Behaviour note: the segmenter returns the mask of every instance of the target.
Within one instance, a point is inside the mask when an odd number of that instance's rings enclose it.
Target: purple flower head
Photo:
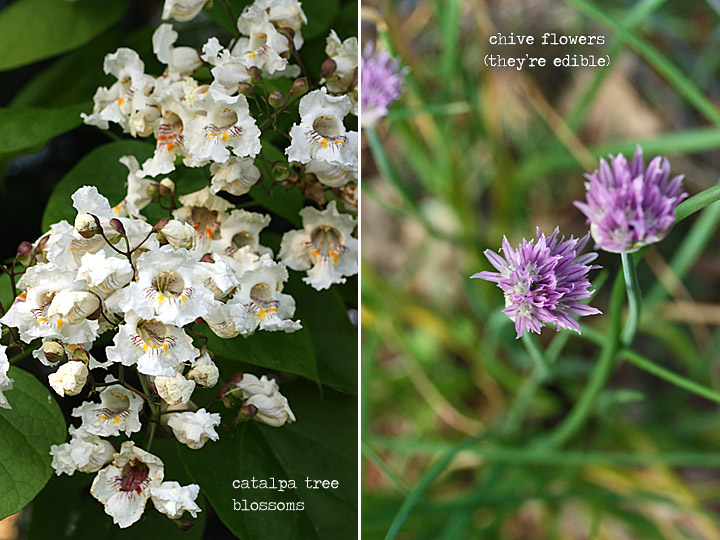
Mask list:
[[[495,282],[504,292],[506,308],[503,312],[514,321],[518,339],[527,329],[538,334],[545,323],[555,323],[558,328],[567,328],[580,333],[580,326],[572,316],[597,315],[600,311],[579,301],[590,297],[592,293],[587,275],[589,271],[601,267],[589,265],[597,256],[593,251],[579,256],[589,239],[589,234],[581,238],[558,238],[559,232],[558,228],[547,238],[538,227],[536,239],[528,241],[524,240],[515,251],[504,237],[502,247],[504,258],[491,250],[485,250],[485,255],[498,272],[480,272],[470,277]]]
[[[586,202],[575,201],[575,205],[587,218],[596,247],[610,252],[627,253],[636,251],[642,247],[663,240],[675,221],[674,208],[688,195],[682,191],[682,174],[670,179],[670,166],[668,160],[660,156],[654,158],[645,170],[642,150],[639,145],[630,164],[622,154],[610,158],[610,164],[601,158],[599,170],[586,176]]]
[[[367,125],[373,125],[387,114],[389,106],[400,97],[403,91],[403,81],[408,69],[406,68],[400,69],[400,61],[392,59],[386,51],[375,51],[375,43],[369,42],[365,46],[361,62],[361,92],[362,122]]]

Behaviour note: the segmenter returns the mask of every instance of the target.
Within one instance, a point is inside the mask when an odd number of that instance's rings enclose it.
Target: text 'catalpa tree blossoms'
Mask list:
[[[234,434],[250,420],[277,428],[296,421],[293,405],[281,392],[277,377],[220,365],[213,350],[221,346],[224,357],[233,356],[232,346],[240,340],[236,361],[318,379],[318,369],[293,366],[293,343],[312,343],[305,320],[296,313],[296,299],[284,290],[292,273],[298,273],[302,298],[334,299],[327,290],[357,274],[357,200],[358,136],[349,126],[357,124],[358,38],[340,39],[334,29],[327,34],[325,54],[309,73],[300,54],[307,17],[298,0],[256,0],[235,17],[230,3],[225,4],[238,33],[228,43],[211,36],[200,49],[179,45],[183,37],[173,26],[196,19],[208,2],[165,0],[161,23],[152,35],[152,50],[165,71],[150,74],[137,51],[123,46],[104,57],[103,69],[115,82],[96,91],[93,110],[82,115],[85,124],[154,142],[152,150],[136,141],[128,145],[139,150],[118,157],[127,174],[125,197],[114,201],[90,182],[74,190],[66,203],[75,217],[57,221],[35,243],[24,242],[5,270],[12,280],[14,300],[0,319],[7,345],[0,346],[0,408],[13,409],[13,379],[6,351],[32,349],[32,357],[53,370],[47,381],[59,398],[82,397],[73,409],[68,441],[51,447],[52,467],[57,475],[94,474],[90,492],[119,527],[126,528],[140,520],[148,504],[185,528],[199,515],[201,486],[174,481],[175,471],[151,450],[159,437],[196,451]]]

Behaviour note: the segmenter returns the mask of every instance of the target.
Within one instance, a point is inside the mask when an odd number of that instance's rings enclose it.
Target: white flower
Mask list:
[[[192,225],[175,220],[170,220],[158,233],[158,238],[161,243],[166,243],[176,249],[185,249],[192,250],[196,242],[196,231]]]
[[[294,36],[293,41],[296,49],[299,50],[303,44],[303,39],[300,31],[303,24],[307,24],[307,18],[298,0],[257,0],[253,3],[266,12],[269,21],[275,24],[279,28],[291,28],[294,32]]]
[[[185,379],[180,373],[173,376],[159,376],[155,378],[154,382],[158,395],[169,405],[176,405],[182,403],[187,403],[191,397],[196,385],[195,381]]]
[[[290,296],[282,293],[283,283],[289,278],[284,264],[275,262],[267,255],[263,255],[239,277],[241,288],[234,298],[246,308],[248,317],[248,324],[253,331],[257,329],[272,331],[294,332],[302,327],[299,321],[290,320],[295,310],[295,300]]]
[[[277,383],[263,375],[259,380],[255,375],[245,373],[241,381],[236,384],[236,388],[240,390],[242,396],[245,401],[244,406],[253,406],[258,409],[254,419],[275,427],[279,427],[286,423],[295,422],[295,417],[290,408],[287,399],[280,393]]]
[[[293,125],[290,132],[292,142],[285,152],[291,162],[307,163],[313,160],[321,160],[332,164],[336,164],[351,170],[357,170],[357,159],[358,141],[357,132],[348,132],[343,123],[343,119],[352,108],[351,100],[346,96],[337,96],[329,95],[324,87],[309,93],[301,99],[299,109],[301,120],[300,124]]]
[[[130,132],[129,119],[134,112],[144,109],[148,106],[147,97],[154,86],[154,78],[144,73],[144,64],[136,52],[127,48],[119,48],[116,52],[106,55],[104,62],[104,69],[105,73],[114,75],[118,80],[110,89],[103,87],[98,88],[95,94],[93,113],[89,115],[82,114],[85,124],[94,125],[102,129],[108,129],[108,122],[115,122],[122,126],[124,132]]]
[[[272,250],[260,245],[260,232],[269,225],[271,219],[269,215],[250,212],[243,209],[235,209],[221,222],[219,238],[213,241],[211,245],[213,250],[225,256],[232,257],[239,251],[244,250],[251,254],[261,255],[266,254],[272,254]]]
[[[206,351],[201,357],[194,360],[192,369],[187,373],[187,378],[196,382],[197,385],[206,388],[210,388],[216,385],[219,379],[219,370]]]
[[[58,445],[52,445],[49,450],[53,458],[51,464],[57,475],[66,474],[72,476],[76,470],[87,474],[96,472],[113,459],[114,449],[111,443],[102,439],[96,435],[91,434],[82,429],[71,426],[69,430],[71,437],[69,442]]]
[[[217,441],[219,437],[214,428],[221,424],[221,418],[219,414],[215,413],[208,413],[204,408],[194,412],[187,412],[172,414],[167,424],[172,428],[174,434],[178,441],[192,449],[201,449],[208,440]]]
[[[99,367],[106,368],[107,364],[100,363],[88,352],[92,347],[92,343],[82,343],[78,344],[70,343],[66,343],[56,338],[43,338],[43,342],[41,347],[33,351],[32,355],[44,365],[50,367],[58,366],[58,362],[68,359],[81,360],[88,358],[88,369],[92,370]]]
[[[190,75],[203,64],[197,49],[189,47],[172,47],[178,38],[178,34],[173,28],[171,24],[165,23],[159,26],[155,31],[152,38],[153,50],[159,61],[168,66],[165,76],[175,79]]]
[[[212,94],[208,93],[195,100],[199,111],[206,114],[197,114],[188,127],[184,141],[189,155],[195,160],[199,161],[208,160],[223,163],[229,159],[230,153],[227,147],[231,147],[233,152],[237,157],[255,156],[261,151],[260,137],[261,133],[250,113],[247,100],[244,95],[228,97],[226,101],[216,101]]]
[[[351,235],[357,223],[353,217],[347,214],[340,214],[337,210],[335,201],[331,201],[325,210],[321,211],[311,207],[304,208],[300,213],[303,220],[303,229],[288,232],[284,235],[281,243],[280,258],[289,267],[295,270],[308,270],[307,277],[302,280],[318,290],[326,289],[334,283],[345,283],[345,276],[355,275],[358,270],[357,261],[358,241]]]
[[[186,104],[180,102],[172,96],[166,95],[160,101],[162,109],[162,115],[155,128],[156,146],[153,157],[149,158],[143,163],[142,174],[153,177],[171,172],[175,169],[175,156],[188,156],[184,143],[185,137],[185,129],[191,122],[195,115]]]
[[[194,519],[201,510],[195,501],[199,493],[199,486],[195,484],[183,486],[176,482],[163,482],[162,484],[151,486],[150,491],[152,500],[155,507],[158,511],[166,515],[171,519],[179,519],[186,510]]]
[[[211,37],[203,47],[203,52],[202,59],[215,67],[210,70],[214,80],[210,86],[210,92],[220,94],[231,95],[237,92],[239,83],[250,81],[252,78],[246,66],[243,62],[242,58],[233,56],[227,49],[223,48],[216,37]]]
[[[329,58],[335,62],[336,68],[334,72],[327,78],[326,85],[330,93],[335,94],[343,94],[348,92],[351,88],[353,83],[357,83],[358,53],[358,41],[356,37],[351,37],[341,42],[335,30],[331,30],[327,38],[325,51]]]
[[[115,216],[129,216],[134,218],[145,219],[139,212],[152,202],[158,191],[158,182],[150,178],[146,178],[144,173],[140,171],[140,169],[137,159],[133,156],[123,156],[118,160],[129,169],[127,180],[128,188],[126,197],[117,205],[113,209]]]
[[[221,190],[236,196],[242,195],[248,192],[253,185],[255,185],[262,175],[251,158],[237,158],[232,156],[224,163],[215,163],[211,164],[210,169],[212,175],[210,191],[214,194]]]
[[[349,182],[357,180],[357,170],[350,167],[345,167],[337,164],[333,164],[320,160],[312,160],[305,165],[305,171],[313,174],[317,177],[318,181],[327,186],[333,188],[341,187],[345,185]]]
[[[287,60],[280,55],[289,50],[289,44],[287,38],[278,32],[263,9],[254,4],[249,4],[243,11],[237,22],[238,31],[245,37],[238,39],[237,44],[233,47],[232,54],[241,57],[247,66],[253,66],[261,69],[271,75],[286,68],[288,64]]]
[[[124,298],[118,303],[124,312],[132,311],[144,320],[156,320],[164,324],[182,326],[209,313],[215,302],[213,293],[204,286],[202,277],[196,272],[196,263],[188,251],[183,249],[176,250],[167,244],[159,249],[147,252],[139,257],[137,263],[138,277],[125,291]]]
[[[208,185],[201,190],[179,197],[180,202],[184,206],[174,211],[173,216],[177,219],[191,224],[196,232],[199,249],[205,249],[210,243],[223,220],[225,212],[232,207],[230,203],[220,197],[211,193]]]
[[[82,419],[82,428],[89,433],[103,437],[120,435],[122,431],[128,436],[133,433],[141,430],[139,415],[143,405],[143,399],[133,392],[118,384],[105,387],[99,394],[102,403],[86,402],[73,410],[72,415]],[[109,375],[105,382],[113,382],[115,380]]]
[[[87,366],[81,361],[70,361],[60,366],[56,372],[49,375],[49,384],[59,396],[73,396],[79,394],[86,384],[89,373]]]
[[[0,344],[0,408],[11,409],[10,405],[3,393],[5,391],[11,390],[13,387],[13,380],[8,377],[8,372],[10,365],[6,352],[6,346]]]
[[[185,22],[194,19],[200,12],[211,0],[165,0],[162,16],[162,19],[166,20],[171,18],[179,22]]]
[[[128,527],[140,519],[152,489],[161,485],[164,477],[164,466],[162,461],[157,457],[135,446],[135,442],[127,441],[122,444],[120,452],[115,454],[112,464],[103,469],[98,473],[91,486],[91,494],[104,505],[106,513],[112,516],[115,524],[122,528]]]
[[[245,335],[252,333],[257,325],[256,318],[253,316],[251,321],[246,307],[237,298],[233,298],[226,303],[220,303],[207,315],[203,319],[217,336],[224,339],[230,339],[242,334]]]
[[[200,262],[196,264],[196,270],[199,277],[203,282],[206,288],[212,291],[216,300],[226,300],[236,289],[240,285],[231,267],[225,259],[220,259],[213,262]]]
[[[119,328],[113,340],[114,345],[106,349],[106,354],[109,361],[129,366],[136,364],[139,372],[150,376],[173,376],[181,367],[183,363],[192,361],[199,355],[199,351],[192,345],[192,340],[183,329],[173,325],[167,325],[153,319],[147,320],[142,319],[132,312],[127,312],[125,318],[125,322]]]
[[[77,279],[84,280],[89,290],[105,298],[129,284],[132,279],[132,268],[127,258],[107,255],[105,251],[101,251],[97,253],[87,253],[82,256],[80,265],[77,275]]]

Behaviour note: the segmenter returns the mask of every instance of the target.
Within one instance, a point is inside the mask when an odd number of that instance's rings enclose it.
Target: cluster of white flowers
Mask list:
[[[86,123],[106,130],[112,122],[134,137],[156,137],[155,153],[141,165],[133,155],[119,159],[128,168],[127,195],[114,206],[93,187],[83,186],[71,196],[77,215],[73,224],[61,220],[33,244],[25,259],[27,268],[17,285],[20,293],[0,321],[15,330],[23,342],[43,341],[33,356],[54,370],[48,382],[59,396],[76,396],[88,387],[100,400],[87,400],[71,412],[82,423],[69,429],[70,441],[51,448],[56,474],[97,473],[91,491],[121,528],[138,521],[149,498],[157,510],[174,519],[201,511],[195,503],[199,488],[165,481],[163,461],[127,440],[118,448],[103,438],[140,433],[142,412],[158,423],[161,410],[167,426],[179,442],[195,450],[219,438],[220,415],[199,408],[191,401],[196,387],[214,387],[220,374],[202,337],[193,341],[194,325],[205,325],[221,339],[250,335],[258,331],[294,332],[302,327],[294,318],[295,300],[283,291],[289,269],[306,272],[305,282],[320,291],[357,273],[356,218],[339,212],[336,201],[311,196],[324,210],[308,207],[300,212],[304,228],[285,233],[277,260],[271,248],[261,245],[260,235],[271,217],[237,208],[217,193],[247,194],[262,176],[254,161],[262,153],[261,129],[252,115],[248,98],[257,99],[252,85],[269,78],[299,76],[301,68],[290,61],[303,44],[302,25],[308,21],[298,0],[257,0],[243,11],[236,23],[240,37],[227,49],[213,36],[200,50],[175,45],[179,36],[170,23],[161,24],[152,36],[153,51],[166,68],[161,76],[148,75],[138,53],[124,47],[105,57],[104,70],[118,81],[95,92],[93,113],[83,116]],[[307,78],[297,79],[278,107],[282,112],[299,100],[299,120],[289,132],[288,162],[282,181],[293,175],[329,189],[351,212],[356,210],[358,134],[345,128],[344,116],[357,113],[357,38],[341,41],[331,30],[321,85],[311,91]],[[277,427],[296,419],[274,380],[243,373],[218,394],[237,398],[239,419],[252,419]],[[163,176],[174,172],[180,158],[186,167],[210,167],[210,186],[178,198],[174,180]],[[186,22],[199,14],[208,0],[166,0],[162,18]],[[153,226],[142,213],[149,204],[166,199],[171,202],[171,214]],[[0,407],[10,407],[2,391],[12,389],[5,347],[0,346]],[[113,336],[104,362],[90,355],[94,343],[106,332]],[[97,370],[115,368],[116,363],[133,369],[127,380],[121,366],[118,377],[98,377]],[[212,83],[203,85],[191,75],[204,64],[211,66]],[[143,386],[142,392],[130,384],[137,379]],[[272,128],[276,115],[265,115]]]

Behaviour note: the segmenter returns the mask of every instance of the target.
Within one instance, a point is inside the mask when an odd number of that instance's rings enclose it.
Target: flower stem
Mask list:
[[[536,448],[544,448],[561,447],[574,436],[583,426],[592,412],[597,399],[608,379],[615,364],[615,358],[620,345],[620,323],[625,290],[625,282],[618,274],[612,290],[609,309],[610,325],[608,334],[604,343],[588,384],[571,411],[556,429],[546,437],[538,440]]]
[[[634,255],[630,253],[622,253],[621,258],[628,299],[628,317],[621,335],[623,345],[628,346],[632,343],[638,327],[641,310],[641,293],[635,266]]]

